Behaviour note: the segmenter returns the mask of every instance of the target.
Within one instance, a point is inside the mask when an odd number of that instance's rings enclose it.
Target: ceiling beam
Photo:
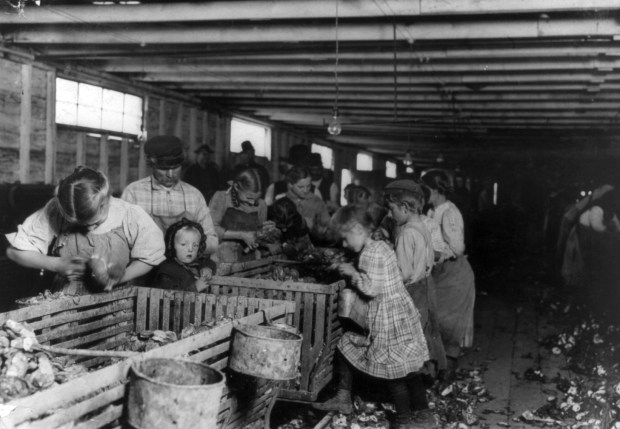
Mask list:
[[[255,23],[220,26],[206,26],[195,28],[184,26],[139,25],[111,27],[87,25],[75,26],[41,27],[22,26],[3,32],[3,41],[15,44],[120,44],[145,46],[152,44],[189,44],[274,42],[278,43],[327,42],[335,40],[335,28],[333,24],[314,23],[310,21],[304,25],[266,23],[259,25]],[[546,37],[607,37],[611,40],[620,33],[620,24],[615,17],[588,17],[579,18],[535,19],[476,19],[423,22],[412,24],[397,25],[397,39],[413,42],[419,40],[460,40],[501,39],[514,41],[523,38],[534,39]],[[339,26],[338,37],[340,41],[394,41],[392,24],[343,24]]]
[[[290,0],[285,2],[265,1],[236,1],[234,9],[227,1],[163,3],[132,5],[49,5],[41,7],[28,7],[24,14],[8,14],[2,18],[6,23],[17,24],[71,24],[87,22],[92,23],[169,22],[204,22],[244,20],[334,19],[336,2],[329,0],[315,0],[311,2],[300,0]],[[347,1],[338,3],[338,13],[341,18],[368,18],[401,16],[408,17],[466,14],[484,14],[574,12],[596,10],[610,10],[619,9],[616,0],[547,0],[543,2],[536,0],[417,0],[384,0],[370,1]]]

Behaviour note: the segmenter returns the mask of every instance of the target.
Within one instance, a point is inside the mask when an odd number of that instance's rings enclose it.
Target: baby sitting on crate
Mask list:
[[[201,225],[184,218],[169,227],[166,232],[165,237],[166,250],[165,251],[166,261],[157,267],[154,279],[153,287],[167,289],[197,292],[202,292],[207,288],[216,268],[215,263],[204,255],[206,244],[206,236]]]

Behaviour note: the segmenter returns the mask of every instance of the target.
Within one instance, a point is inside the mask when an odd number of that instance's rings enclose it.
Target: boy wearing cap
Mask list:
[[[325,178],[321,154],[317,153],[311,153],[309,160],[309,170],[314,193],[320,197],[326,204],[330,213],[335,212],[339,206],[339,190],[337,185],[333,181]]]
[[[202,193],[206,201],[209,201],[213,195],[220,187],[220,176],[219,167],[209,159],[213,151],[209,145],[205,144],[199,147],[195,150],[196,158],[196,163],[189,166],[183,175],[183,180],[195,187]]]
[[[260,164],[255,162],[255,149],[250,141],[247,140],[241,143],[242,152],[240,154],[241,162],[233,167],[230,179],[234,179],[241,172],[250,168],[255,169],[259,173],[261,184],[262,193],[261,197],[264,196],[266,190],[270,183],[270,177],[266,168]]]
[[[198,189],[191,185],[180,180],[181,166],[185,158],[183,148],[183,143],[178,137],[162,135],[151,138],[145,144],[144,149],[148,164],[152,169],[152,175],[129,184],[123,192],[121,198],[126,201],[140,206],[149,214],[164,233],[168,227],[184,218],[201,224],[207,238],[206,243],[206,253],[211,254],[217,250],[218,242],[211,216],[205,199]]]

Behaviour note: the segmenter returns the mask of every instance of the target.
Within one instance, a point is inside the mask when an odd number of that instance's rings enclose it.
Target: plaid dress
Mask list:
[[[428,350],[420,322],[420,316],[410,296],[404,287],[394,251],[384,241],[370,241],[360,253],[358,264],[361,279],[353,284],[361,292],[369,298],[368,320],[369,330],[366,336],[353,332],[345,332],[339,341],[338,348],[349,363],[359,370],[372,376],[387,379],[403,378],[410,373],[418,371],[429,358]]]

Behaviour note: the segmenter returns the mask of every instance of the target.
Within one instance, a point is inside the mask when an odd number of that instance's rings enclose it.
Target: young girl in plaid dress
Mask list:
[[[319,409],[340,411],[348,415],[352,410],[351,391],[353,371],[357,370],[376,378],[384,380],[393,399],[396,410],[396,429],[402,429],[435,426],[421,426],[415,422],[416,416],[411,412],[410,403],[411,381],[419,379],[406,377],[420,370],[429,356],[420,321],[419,313],[403,284],[395,253],[385,242],[372,240],[372,220],[362,207],[348,206],[338,211],[332,220],[343,241],[343,245],[359,254],[356,266],[342,262],[336,266],[340,273],[348,277],[361,296],[368,300],[367,331],[363,333],[350,331],[344,333],[338,345],[338,360],[339,382],[336,397],[314,406]]]

